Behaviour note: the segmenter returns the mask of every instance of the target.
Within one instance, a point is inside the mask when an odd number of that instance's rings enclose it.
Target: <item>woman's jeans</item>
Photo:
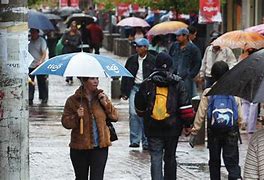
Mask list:
[[[136,92],[139,90],[139,85],[134,85],[131,91],[129,98],[129,118],[130,136],[130,143],[133,144],[140,144],[140,140],[142,139],[142,144],[143,146],[147,146],[148,144],[147,139],[144,132],[143,118],[138,116],[135,110],[135,106],[134,101]]]
[[[177,171],[176,152],[177,145],[178,143],[178,138],[180,137],[148,137],[149,148],[149,152],[151,157],[151,174],[152,180],[176,180],[177,174],[176,176]],[[164,156],[164,175],[163,177],[162,168],[162,162]]]
[[[70,156],[73,166],[75,174],[76,180],[88,180],[88,174],[90,174],[90,180],[103,180],[104,175],[104,171],[107,160],[108,154],[108,148],[98,148],[87,150],[79,150],[70,148]]]

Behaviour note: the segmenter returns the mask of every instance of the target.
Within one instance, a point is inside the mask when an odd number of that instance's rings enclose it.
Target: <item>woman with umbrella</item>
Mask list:
[[[111,144],[110,137],[110,133],[106,123],[107,118],[113,121],[117,121],[118,118],[117,111],[108,98],[103,92],[103,90],[97,88],[99,81],[97,77],[78,77],[80,80],[82,85],[77,89],[75,93],[67,99],[62,118],[62,125],[67,129],[72,129],[70,147],[70,155],[74,170],[76,179],[88,179],[88,171],[91,180],[103,180],[104,172],[105,167],[108,155],[108,148]],[[83,125],[80,121],[81,117],[83,120]]]

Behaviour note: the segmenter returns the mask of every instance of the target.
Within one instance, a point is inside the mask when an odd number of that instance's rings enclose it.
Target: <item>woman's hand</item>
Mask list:
[[[84,109],[81,105],[77,110],[77,113],[79,117],[83,117],[84,115]]]
[[[107,96],[103,93],[99,93],[98,96],[98,98],[100,102],[103,107],[106,107],[107,103]]]

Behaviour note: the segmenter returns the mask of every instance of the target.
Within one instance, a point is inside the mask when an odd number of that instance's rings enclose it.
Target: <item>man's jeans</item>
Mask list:
[[[178,137],[150,137],[148,138],[150,157],[151,155],[151,174],[152,180],[176,180],[177,174],[176,150],[178,142]],[[162,169],[162,165],[163,153],[164,155],[164,175],[163,177]]]
[[[143,146],[147,146],[148,144],[147,139],[144,132],[143,118],[138,116],[137,114],[136,114],[134,101],[136,92],[139,90],[139,86],[138,85],[134,85],[131,91],[129,98],[129,118],[130,124],[129,122],[130,132],[130,143],[133,144],[140,144],[140,140],[142,139],[142,144]]]

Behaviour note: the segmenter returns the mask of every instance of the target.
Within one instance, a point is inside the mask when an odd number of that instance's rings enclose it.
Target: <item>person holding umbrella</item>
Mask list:
[[[70,155],[75,174],[76,179],[88,179],[88,175],[90,180],[103,180],[104,175],[104,171],[108,156],[108,147],[111,146],[110,133],[106,123],[106,118],[111,119],[111,121],[118,121],[118,114],[116,108],[112,104],[108,97],[104,93],[102,89],[98,89],[99,79],[96,77],[77,77],[81,82],[81,86],[77,89],[75,93],[67,99],[64,109],[61,121],[63,126],[67,129],[71,129]],[[81,132],[81,127],[80,119],[83,118],[83,132]]]
[[[29,75],[30,79],[29,88],[29,105],[33,105],[33,103],[35,88],[34,83],[35,75],[30,75],[30,73],[46,60],[46,56],[47,46],[46,42],[44,38],[40,37],[39,33],[39,29],[30,28],[30,33],[31,37],[30,42],[28,45],[28,50],[34,59],[30,65],[29,68]],[[42,101],[41,104],[46,104],[48,100],[48,94],[47,77],[46,75],[37,75],[37,80],[39,92],[39,97]]]

